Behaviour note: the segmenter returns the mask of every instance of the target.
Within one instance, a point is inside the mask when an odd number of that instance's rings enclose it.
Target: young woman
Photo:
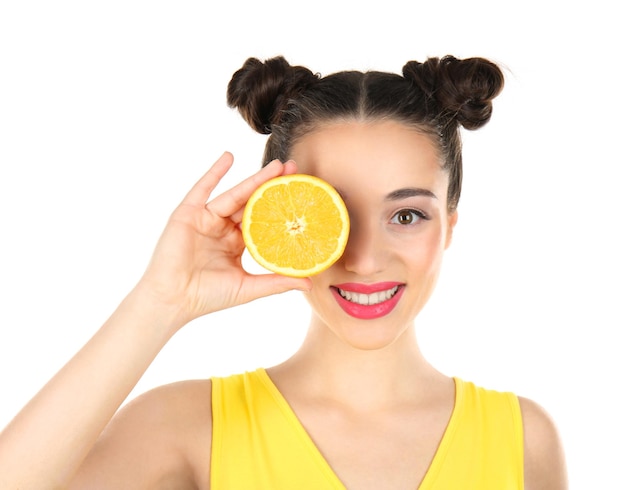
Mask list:
[[[263,62],[251,58],[232,76],[227,97],[256,131],[269,135],[263,169],[217,198],[210,194],[234,162],[230,153],[223,154],[172,214],[143,277],[98,332],[7,426],[0,437],[0,488],[7,489],[83,488],[88,489],[377,489],[566,489],[565,465],[558,435],[548,415],[533,401],[485,389],[438,372],[420,353],[413,322],[431,295],[456,222],[461,185],[461,128],[478,129],[490,119],[493,98],[503,89],[503,75],[496,65],[484,59],[433,58],[404,65],[403,74],[346,72],[320,77],[279,57]],[[177,383],[151,390],[115,413],[159,351],[180,328],[198,316],[292,289],[302,290],[312,308],[308,333],[300,349],[282,365],[230,377]],[[337,263],[315,277],[300,279],[271,275],[252,276],[240,267],[244,246],[238,225],[247,199],[267,179],[297,171],[321,177],[339,189],[350,212],[351,233],[345,253]]]

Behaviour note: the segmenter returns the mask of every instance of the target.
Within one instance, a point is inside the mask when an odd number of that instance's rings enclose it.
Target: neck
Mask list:
[[[441,380],[443,375],[435,370],[424,358],[417,344],[413,325],[407,327],[400,336],[387,344],[374,348],[366,349],[355,347],[339,337],[328,328],[313,321],[304,342],[298,352],[283,364],[269,370],[269,373],[282,391],[301,391],[315,397],[326,399],[367,410],[389,404],[396,404],[405,400],[414,400],[424,398],[434,383]]]

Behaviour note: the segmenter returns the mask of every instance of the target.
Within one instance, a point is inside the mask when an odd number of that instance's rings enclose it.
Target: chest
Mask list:
[[[443,406],[424,410],[407,409],[388,413],[352,413],[334,409],[302,410],[299,415],[302,424],[317,448],[333,471],[348,489],[367,490],[371,489],[416,490],[426,474],[436,453],[449,421],[452,407]]]
[[[391,411],[378,412],[357,407],[351,411],[335,404],[321,401],[328,398],[309,397],[304,399],[292,396],[289,403],[261,373],[256,387],[254,376],[234,377],[228,381],[216,379],[213,384],[212,436],[210,466],[211,488],[235,490],[290,488],[301,490],[331,489],[336,490],[434,489],[519,490],[523,488],[523,432],[519,404],[513,394],[488,392],[469,383],[457,382],[455,396],[439,397],[440,402],[421,408],[410,401],[408,407],[396,403]],[[249,381],[246,387],[241,379]]]

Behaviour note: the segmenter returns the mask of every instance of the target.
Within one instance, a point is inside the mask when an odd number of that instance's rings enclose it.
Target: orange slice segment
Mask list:
[[[345,248],[349,233],[349,219],[346,207],[340,195],[330,184],[319,178],[304,174],[294,174],[278,177],[264,183],[252,194],[245,207],[241,227],[244,242],[251,256],[262,266],[272,272],[295,277],[307,277],[321,272],[329,267],[339,259]]]

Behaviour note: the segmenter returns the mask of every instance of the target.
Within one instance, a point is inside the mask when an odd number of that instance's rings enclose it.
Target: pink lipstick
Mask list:
[[[350,283],[339,284],[331,287],[333,295],[341,308],[348,314],[353,317],[361,319],[375,319],[386,315],[392,311],[399,301],[404,289],[404,284],[396,282],[383,282],[374,284]]]

